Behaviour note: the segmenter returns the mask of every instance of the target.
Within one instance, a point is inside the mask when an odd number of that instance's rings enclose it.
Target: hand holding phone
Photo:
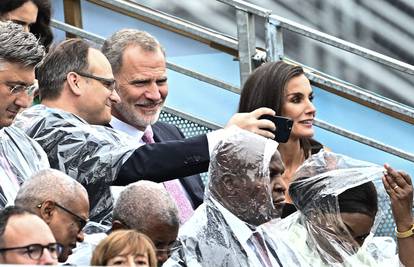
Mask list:
[[[279,116],[263,115],[258,119],[266,119],[271,121],[275,124],[276,128],[275,132],[269,129],[265,129],[273,133],[275,136],[274,140],[280,143],[286,143],[289,139],[293,124],[293,120],[289,118]]]

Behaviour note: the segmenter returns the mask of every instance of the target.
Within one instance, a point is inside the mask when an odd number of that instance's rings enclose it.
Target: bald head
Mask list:
[[[170,225],[179,225],[178,210],[174,201],[162,185],[149,181],[139,181],[129,185],[122,191],[115,205],[113,215],[113,220],[118,220],[125,224],[130,228],[145,232],[144,230],[149,228],[155,221],[164,223]]]
[[[30,179],[24,182],[17,194],[15,201],[15,205],[37,213],[36,206],[46,200],[52,200],[64,205],[68,204],[74,201],[88,201],[88,197],[86,189],[78,182],[64,173],[53,169],[45,169],[47,170],[42,170],[37,173]]]
[[[89,216],[89,204],[88,195],[86,191],[80,183],[63,173],[59,171],[51,169],[47,169],[39,172],[30,179],[25,182],[20,189],[15,200],[15,205],[22,207],[33,212],[43,219],[49,226],[57,242],[63,245],[63,251],[59,256],[59,262],[65,262],[75,246],[77,242],[82,242],[84,237],[82,230]]]

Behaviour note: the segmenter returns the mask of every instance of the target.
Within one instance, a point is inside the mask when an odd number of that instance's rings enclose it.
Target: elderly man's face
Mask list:
[[[89,204],[87,194],[84,192],[78,192],[77,200],[66,204],[59,203],[58,205],[63,206],[63,208],[58,206],[54,205],[54,213],[53,217],[49,223],[49,227],[50,227],[57,241],[63,245],[64,249],[62,253],[59,258],[59,262],[65,262],[70,254],[72,254],[72,250],[76,247],[76,242],[82,242],[84,238],[83,230],[82,226],[88,218],[89,214]]]
[[[25,247],[34,244],[40,244],[44,246],[55,242],[55,239],[51,231],[46,223],[42,219],[35,215],[29,214],[25,214],[23,215],[16,215],[9,218],[3,237],[3,243],[0,247],[3,248],[8,248]],[[14,264],[37,265],[57,265],[57,256],[56,251],[51,251],[48,249],[43,249],[40,257],[36,259],[38,255],[36,255],[29,250],[24,248],[20,249],[17,249],[0,252],[0,264]]]
[[[0,128],[5,127],[11,125],[15,117],[21,108],[27,108],[30,104],[30,98],[25,90],[14,90],[12,93],[12,89],[17,85],[29,86],[33,84],[35,78],[34,69],[30,67],[25,68],[19,64],[6,62],[0,64]]]
[[[115,105],[113,111],[114,116],[138,129],[143,130],[149,125],[155,123],[158,119],[162,107],[168,94],[168,89],[166,71],[166,64],[163,52],[159,49],[152,51],[145,51],[137,46],[130,46],[123,52],[122,66],[118,74],[116,74],[116,79],[119,85],[119,95],[122,101]]]
[[[284,173],[284,166],[282,161],[278,152],[276,152],[272,157],[272,159],[269,165],[271,187],[273,204],[275,209],[273,213],[274,217],[280,217],[283,207],[285,203],[285,194],[287,187],[285,183],[282,178],[282,174]]]
[[[160,265],[166,261],[170,257],[171,250],[176,242],[176,237],[177,239],[179,225],[172,225],[164,223],[158,219],[152,220],[151,226],[144,230],[140,230],[149,237],[150,237],[154,244],[156,248],[157,260]]]
[[[286,189],[282,183],[280,177],[284,170],[283,164],[280,157],[280,154],[276,151],[272,157],[269,166],[270,177],[246,177],[234,188],[234,194],[232,202],[238,202],[230,204],[234,207],[236,207],[233,211],[238,217],[244,221],[253,225],[259,225],[268,221],[275,212],[273,204],[274,202],[277,208],[281,210],[281,205],[284,201],[284,192]]]

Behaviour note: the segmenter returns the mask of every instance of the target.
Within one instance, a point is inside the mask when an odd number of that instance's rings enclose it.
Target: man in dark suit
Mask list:
[[[111,121],[111,107],[120,101],[110,63],[100,51],[90,47],[88,43],[79,39],[72,39],[62,42],[50,51],[36,70],[42,104],[33,106],[20,113],[14,123],[41,145],[48,157],[51,167],[62,171],[78,181],[87,189],[90,203],[90,220],[110,224],[113,200],[110,190],[111,185],[125,185],[143,179],[161,182],[206,171],[209,163],[209,136],[202,135],[184,140],[151,144],[138,147],[135,139],[122,132],[103,126]],[[266,125],[266,120],[256,120],[261,115],[275,113],[271,110],[262,109],[255,112],[234,115],[229,123],[260,133],[260,128],[274,128],[274,124]],[[151,107],[145,107],[145,112],[151,114]],[[137,80],[138,85],[144,81]]]
[[[135,30],[120,30],[107,39],[102,48],[102,52],[106,55],[110,62],[118,85],[118,92],[122,102],[114,104],[112,110],[113,118],[110,123],[113,128],[123,131],[136,138],[137,142],[142,145],[146,143],[179,140],[186,138],[176,126],[157,121],[161,110],[168,94],[165,53],[159,42],[152,36],[146,32]],[[178,186],[179,194],[184,196],[189,202],[191,210],[195,209],[203,202],[204,186],[201,177],[197,174],[174,181]],[[182,216],[186,211],[183,203],[172,194],[180,210],[180,217],[182,223],[189,219]],[[147,133],[153,136],[153,140],[147,140]],[[169,192],[171,193],[168,184],[164,184]],[[172,155],[167,155],[165,160],[169,160]]]

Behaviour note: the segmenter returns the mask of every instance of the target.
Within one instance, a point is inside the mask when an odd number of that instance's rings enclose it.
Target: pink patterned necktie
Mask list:
[[[178,179],[162,182],[164,186],[174,200],[179,210],[180,224],[182,225],[193,215],[194,211],[190,202],[187,198],[183,188]],[[155,143],[153,136],[153,132],[151,127],[147,127],[142,138],[143,141],[147,144]]]

